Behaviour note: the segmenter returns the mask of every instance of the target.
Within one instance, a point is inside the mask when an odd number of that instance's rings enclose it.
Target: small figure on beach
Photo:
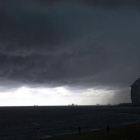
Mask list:
[[[108,124],[107,129],[106,127],[108,134],[110,131],[110,126]]]
[[[81,135],[81,127],[78,127],[79,134]]]
[[[39,129],[41,128],[37,127],[36,130],[36,135],[39,140]]]

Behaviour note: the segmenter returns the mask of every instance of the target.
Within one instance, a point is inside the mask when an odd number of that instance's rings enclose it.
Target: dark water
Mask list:
[[[117,113],[120,111],[131,110],[135,110],[140,111],[140,108],[128,107],[122,108],[124,107],[106,107],[84,106],[62,106],[60,107],[1,107],[0,110],[0,140],[31,140],[38,137],[44,137],[49,136],[60,135],[68,133],[73,133],[78,132],[78,129],[79,125],[82,129],[82,131],[97,129],[104,128],[108,125],[113,126],[139,121],[140,118],[139,115],[123,113]]]

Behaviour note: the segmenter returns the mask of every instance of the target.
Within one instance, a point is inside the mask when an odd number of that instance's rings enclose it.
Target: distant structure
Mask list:
[[[131,84],[131,96],[132,104],[136,106],[140,106],[140,78],[136,80],[133,84],[132,86]]]
[[[71,103],[73,104],[67,105],[70,106],[77,106],[79,105],[75,104]]]

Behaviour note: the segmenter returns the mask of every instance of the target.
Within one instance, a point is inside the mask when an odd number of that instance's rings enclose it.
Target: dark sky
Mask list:
[[[130,86],[135,80],[139,78],[140,68],[140,9],[140,1],[136,0],[75,0],[68,0],[67,2],[63,0],[37,0],[0,0],[0,77],[1,91],[12,90],[12,88],[18,88],[26,85],[27,86],[32,88],[47,87],[51,88],[60,87],[64,87],[72,92],[79,90],[83,90],[91,88],[112,91],[114,92],[107,102],[111,103],[130,102]]]

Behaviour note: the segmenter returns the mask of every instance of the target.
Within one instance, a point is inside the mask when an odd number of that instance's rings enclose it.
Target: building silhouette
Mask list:
[[[136,80],[133,84],[132,86],[131,84],[131,96],[132,104],[138,106],[140,106],[140,78]]]

